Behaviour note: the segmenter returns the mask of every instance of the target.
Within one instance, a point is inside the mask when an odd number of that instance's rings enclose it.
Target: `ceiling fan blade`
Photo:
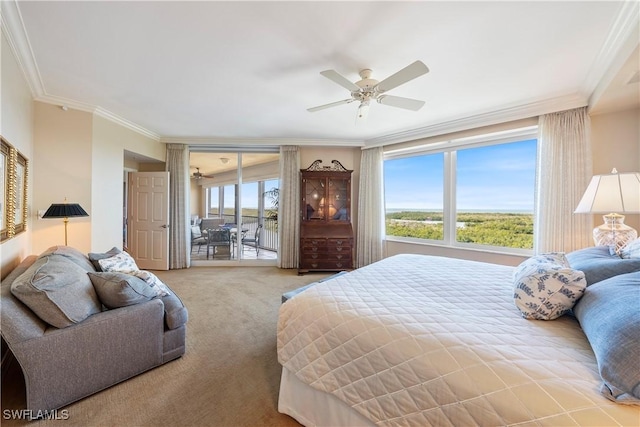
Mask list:
[[[324,109],[329,108],[340,105],[349,103],[354,101],[354,99],[352,98],[348,98],[350,99],[347,99],[319,106],[307,109],[307,111],[312,112],[318,111]]]
[[[408,110],[417,111],[425,105],[425,101],[402,97],[387,95],[382,95],[377,98],[379,103]]]
[[[319,73],[322,75],[338,84],[342,86],[351,92],[354,91],[359,91],[361,88],[334,70],[326,70]]]
[[[379,93],[382,93],[392,89],[411,80],[429,72],[428,68],[425,64],[418,60],[406,67],[378,83],[377,88]]]

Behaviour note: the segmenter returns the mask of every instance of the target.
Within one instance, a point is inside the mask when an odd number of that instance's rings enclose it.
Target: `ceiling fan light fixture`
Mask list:
[[[365,121],[366,121],[369,112],[370,104],[369,100],[366,100],[361,102],[360,106],[358,107],[356,119],[356,123],[361,123]]]
[[[429,72],[428,67],[420,61],[415,62],[383,80],[379,81],[371,78],[372,73],[371,69],[362,69],[359,73],[361,80],[354,83],[349,80],[334,70],[324,70],[320,74],[350,91],[351,98],[306,109],[310,112],[315,112],[321,110],[356,101],[360,102],[356,118],[356,124],[366,120],[371,99],[375,100],[379,103],[394,107],[415,111],[418,111],[425,103],[424,101],[396,96],[382,95],[386,92]]]
[[[230,160],[229,158],[225,157],[221,157],[220,160],[223,164],[227,164]]]

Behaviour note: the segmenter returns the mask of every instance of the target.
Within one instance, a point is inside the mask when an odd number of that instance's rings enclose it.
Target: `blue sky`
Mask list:
[[[519,212],[524,211],[533,212],[536,157],[536,139],[516,143],[504,144],[461,150],[457,153],[457,210],[487,210]],[[386,209],[408,209],[443,210],[443,185],[444,153],[409,158],[386,160],[384,168],[385,188]]]

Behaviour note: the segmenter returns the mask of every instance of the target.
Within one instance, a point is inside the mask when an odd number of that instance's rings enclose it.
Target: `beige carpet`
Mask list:
[[[68,420],[43,420],[29,423],[5,419],[6,409],[21,409],[25,408],[24,383],[16,363],[2,380],[2,411],[0,418],[2,426],[28,425],[33,426],[63,425],[67,427],[122,426],[300,426],[291,418],[276,411],[281,368],[277,361],[276,346],[276,327],[281,294],[326,276],[325,274],[310,274],[300,277],[294,270],[281,270],[274,267],[195,267],[190,269],[156,273],[181,297],[189,312],[189,321],[187,327],[186,354],[181,358],[147,372],[66,407]]]

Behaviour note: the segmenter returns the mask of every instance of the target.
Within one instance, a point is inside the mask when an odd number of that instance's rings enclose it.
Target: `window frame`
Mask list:
[[[388,241],[477,251],[491,253],[531,256],[535,250],[531,249],[514,248],[473,243],[458,242],[456,238],[457,196],[457,152],[461,150],[514,143],[535,139],[538,145],[538,125],[454,139],[445,139],[427,144],[397,149],[390,147],[383,153],[383,161],[414,157],[417,156],[444,153],[443,178],[443,240],[423,239],[412,237],[392,236],[386,235],[386,225],[384,231],[384,239]],[[386,219],[386,202],[384,207],[384,216]],[[538,161],[536,154],[536,175]]]

